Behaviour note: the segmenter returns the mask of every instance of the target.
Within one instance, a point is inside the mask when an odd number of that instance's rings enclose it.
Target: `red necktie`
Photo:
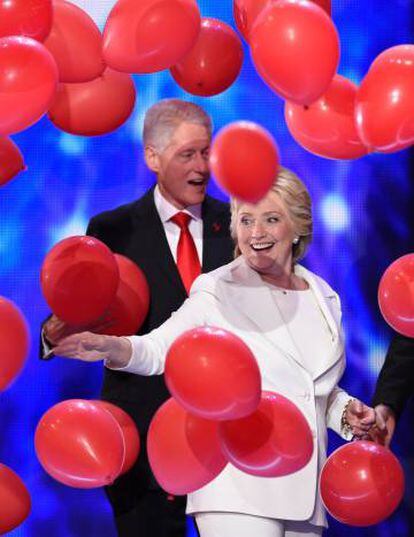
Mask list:
[[[192,284],[195,279],[201,272],[201,266],[196,247],[188,226],[191,219],[191,216],[183,212],[179,212],[171,218],[171,221],[180,227],[180,234],[177,249],[177,267],[188,295]]]

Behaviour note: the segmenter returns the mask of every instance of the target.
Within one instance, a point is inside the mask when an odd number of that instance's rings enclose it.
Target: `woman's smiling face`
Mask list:
[[[292,244],[296,235],[293,223],[286,207],[279,195],[272,191],[256,205],[243,203],[238,207],[236,232],[239,249],[250,267],[262,274],[278,274],[282,273],[289,274],[292,270]]]

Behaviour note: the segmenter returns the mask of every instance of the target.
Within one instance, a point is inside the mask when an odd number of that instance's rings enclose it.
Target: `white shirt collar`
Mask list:
[[[178,212],[184,212],[190,215],[193,219],[197,220],[201,220],[201,204],[192,205],[185,208],[180,211],[164,197],[161,193],[158,185],[156,185],[154,191],[154,201],[155,205],[160,217],[161,221],[164,223],[168,221]]]

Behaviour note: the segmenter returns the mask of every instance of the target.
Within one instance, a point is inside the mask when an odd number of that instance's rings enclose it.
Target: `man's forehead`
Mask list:
[[[194,140],[210,140],[210,133],[206,126],[199,124],[194,123],[182,122],[173,130],[170,140],[170,143],[180,144],[184,143],[188,143]]]

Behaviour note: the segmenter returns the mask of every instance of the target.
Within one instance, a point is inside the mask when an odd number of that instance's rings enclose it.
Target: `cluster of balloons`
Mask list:
[[[240,39],[230,26],[219,20],[201,17],[196,0],[139,0],[118,0],[110,13],[102,34],[90,16],[79,7],[66,0],[9,0],[0,4],[0,135],[6,136],[28,128],[46,113],[58,128],[73,134],[92,136],[111,132],[124,123],[131,113],[135,104],[136,92],[131,73],[151,73],[170,68],[173,77],[185,90],[196,95],[210,96],[222,92],[232,84],[239,74],[243,60],[243,51]]]
[[[370,441],[355,441],[342,446],[330,455],[322,470],[320,480],[320,491],[323,502],[329,513],[338,520],[343,523],[355,526],[367,526],[377,524],[389,517],[399,505],[404,493],[404,474],[399,462],[389,449]]]
[[[322,157],[336,159],[355,159],[374,151],[388,153],[398,151],[412,145],[414,138],[413,124],[414,108],[410,96],[414,86],[414,45],[401,45],[385,50],[374,60],[360,86],[337,74],[340,49],[338,33],[330,17],[331,6],[329,1],[291,0],[234,0],[234,11],[236,24],[250,46],[252,59],[258,73],[277,95],[285,99],[285,115],[288,128],[295,140],[307,150]]]
[[[84,236],[73,236],[62,240],[53,247],[46,256],[41,269],[41,288],[46,301],[55,315],[69,325],[78,328],[78,330],[88,329],[112,335],[131,335],[136,333],[146,317],[149,307],[149,286],[141,269],[130,260],[122,255],[112,253],[106,245],[94,237]]]
[[[104,486],[112,483],[116,478],[129,470],[137,459],[140,449],[140,438],[134,422],[125,411],[111,403],[104,401],[66,400],[55,405],[44,414],[38,423],[35,434],[35,448],[38,459],[45,471],[56,480],[66,485],[84,489]]]
[[[0,391],[7,389],[16,378],[22,370],[27,359],[29,348],[29,334],[27,321],[18,307],[12,301],[0,296]],[[4,464],[0,464],[0,534],[2,535],[12,530],[21,524],[29,515],[31,508],[31,501],[30,494],[20,477],[11,469]]]
[[[229,462],[245,472],[253,475],[275,477],[295,472],[307,464],[313,453],[313,438],[307,421],[295,405],[283,396],[261,390],[261,379],[257,363],[250,350],[242,340],[226,330],[209,326],[204,326],[187,331],[175,340],[168,351],[165,370],[166,383],[173,397],[163,404],[156,413],[149,428],[147,446],[149,461],[154,474],[161,487],[171,494],[186,494],[204,486],[217,476]]]
[[[399,258],[392,263],[384,273],[380,281],[378,292],[378,300],[381,313],[388,324],[396,331],[408,337],[414,338],[414,254],[408,254]]]
[[[90,16],[80,8],[66,0],[11,0],[0,3],[0,135],[2,157],[0,168],[0,184],[4,184],[24,168],[22,156],[7,136],[27,128],[46,113],[57,127],[72,134],[91,136],[112,132],[131,116],[137,93],[130,73],[150,73],[169,68],[173,79],[190,94],[204,96],[216,95],[231,86],[239,75],[243,61],[243,50],[240,38],[230,26],[217,19],[201,17],[196,0],[118,0],[111,11],[102,34]],[[331,0],[233,0],[235,24],[250,47],[253,63],[259,75],[285,102],[285,116],[288,128],[297,142],[310,152],[326,158],[339,159],[355,159],[373,151],[394,152],[412,145],[414,139],[413,122],[414,106],[410,98],[413,88],[414,45],[400,45],[386,50],[375,59],[360,86],[337,74],[340,50],[339,36],[331,17]],[[236,168],[242,173],[235,191],[243,200],[255,202],[268,181],[265,171],[259,177],[262,186],[251,193],[246,176],[262,172],[252,167],[246,168],[241,164]],[[233,195],[232,176],[219,179],[220,184]],[[232,157],[230,165],[238,162]]]

